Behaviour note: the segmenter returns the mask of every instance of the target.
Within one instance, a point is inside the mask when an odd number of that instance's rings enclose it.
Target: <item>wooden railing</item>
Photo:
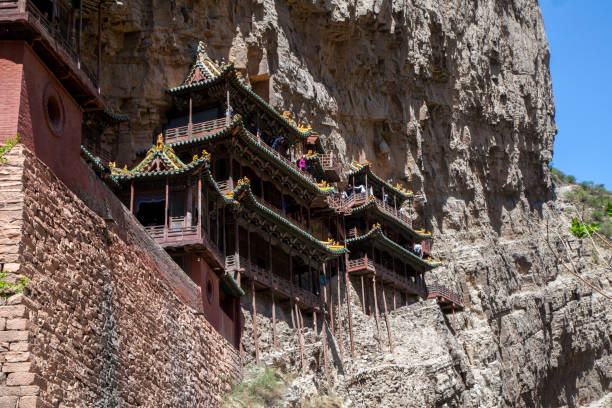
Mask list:
[[[440,297],[445,299],[455,304],[460,307],[463,307],[463,301],[460,295],[445,286],[436,283],[432,284],[426,285],[428,298],[435,298]]]
[[[259,138],[251,133],[251,132],[247,130],[247,135],[252,139],[259,145],[275,156],[286,164],[292,168],[297,171],[313,183],[317,183],[314,177],[307,172],[301,169],[294,163],[290,160],[269,146],[263,141]]]
[[[341,164],[336,161],[331,153],[321,154],[320,157],[322,166],[325,171],[334,171],[339,172],[341,168]]]
[[[90,139],[84,139],[83,145],[87,150],[90,154],[100,161],[104,166],[108,166],[109,162],[112,162],[112,157],[109,151],[100,147],[97,147]]]
[[[409,226],[412,226],[412,222],[411,219],[406,216],[399,211],[398,211],[392,206],[386,203],[382,200],[377,197],[375,197],[376,202],[378,207],[382,210],[391,215],[399,219]]]
[[[233,180],[229,179],[227,180],[219,181],[218,180],[217,185],[219,189],[224,195],[234,190],[234,187]]]
[[[167,227],[163,226],[148,226],[144,227],[151,237],[153,238],[161,244],[170,243],[176,243],[187,240],[198,239],[198,230],[197,226],[190,226],[178,225]]]
[[[399,286],[418,294],[423,297],[426,297],[427,293],[425,286],[419,284],[397,273],[377,262],[372,261],[370,258],[363,257],[363,258],[354,259],[348,261],[348,270],[349,272],[367,269],[375,273],[378,279],[385,281],[390,281]]]
[[[55,24],[51,24],[35,5],[32,1],[22,0],[18,1],[2,1],[0,4],[0,19],[3,13],[13,13],[18,10],[23,12],[24,6],[30,17],[29,21],[41,31],[46,31],[53,39],[58,47],[63,51],[74,61],[78,68],[85,74],[96,88],[98,85],[98,79],[96,74],[89,70],[87,66],[83,63],[75,50],[75,46],[69,43],[68,39],[62,35],[62,30]]]
[[[23,0],[19,1],[20,0],[0,0],[0,13],[6,13],[11,12],[11,13],[15,12],[19,12],[19,7]]]
[[[307,232],[309,231],[308,227],[304,224],[296,220],[292,217],[284,213],[277,207],[265,201],[258,197],[257,201],[264,206],[274,212],[282,218],[286,219],[288,221],[303,231]]]
[[[225,267],[226,271],[235,271],[241,269],[240,257],[238,255],[234,254],[235,255],[229,255],[225,257]]]
[[[191,128],[187,125],[168,129],[164,131],[165,143],[172,143],[213,133],[218,130],[226,126],[227,122],[225,117],[213,120],[191,124]]]
[[[320,301],[318,296],[310,292],[310,291],[297,286],[275,274],[266,268],[263,268],[254,264],[249,265],[248,261],[243,257],[239,257],[238,262],[245,272],[246,275],[258,282],[288,297],[293,296],[297,300],[313,308],[318,307]]]
[[[364,257],[365,258],[361,258],[350,260],[348,262],[348,267],[349,271],[363,269],[368,269],[375,270],[375,267],[374,263],[371,259]]]

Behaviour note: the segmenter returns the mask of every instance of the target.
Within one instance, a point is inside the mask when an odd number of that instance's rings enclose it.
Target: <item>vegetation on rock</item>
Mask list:
[[[6,157],[8,154],[14,147],[19,141],[20,137],[18,133],[16,136],[8,139],[7,140],[5,145],[0,145],[0,164],[5,164],[7,160]]]
[[[245,407],[249,408],[274,406],[279,403],[286,388],[287,384],[287,379],[278,370],[268,367],[263,368],[259,367],[250,366],[245,368],[245,378],[242,383],[237,385],[230,394],[226,395],[221,405],[222,408],[232,408]]]
[[[582,238],[587,237],[597,233],[609,239],[612,238],[612,192],[605,189],[604,184],[596,184],[591,181],[577,183],[574,176],[564,174],[563,172],[551,166],[551,172],[553,176],[553,180],[559,185],[567,185],[572,186],[563,196],[579,209],[581,213],[579,217],[574,217],[570,230],[575,237]]]

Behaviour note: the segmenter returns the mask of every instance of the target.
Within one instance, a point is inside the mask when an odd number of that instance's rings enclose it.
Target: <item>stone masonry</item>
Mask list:
[[[204,315],[175,291],[167,276],[179,270],[161,271],[160,251],[147,251],[157,245],[139,231],[130,230],[118,232],[117,222],[107,222],[92,211],[24,147],[11,152],[8,165],[0,166],[0,184],[4,193],[0,199],[0,218],[7,227],[0,231],[0,260],[11,277],[21,275],[31,280],[25,294],[14,296],[0,303],[0,407],[111,407],[119,406],[176,407],[215,406],[241,374],[240,354],[205,320]]]

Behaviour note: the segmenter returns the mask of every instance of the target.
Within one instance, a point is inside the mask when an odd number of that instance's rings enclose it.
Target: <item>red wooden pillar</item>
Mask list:
[[[98,5],[98,18],[97,53],[97,82],[98,93],[100,93],[101,75],[101,36],[102,20],[101,1]]]
[[[197,186],[198,192],[198,209],[197,224],[197,228],[198,238],[201,239],[202,237],[202,230],[201,226],[202,222],[202,170],[200,169],[198,173],[198,182]]]
[[[193,134],[193,129],[192,110],[192,96],[190,92],[189,99],[189,110],[188,129],[188,137],[191,138]]]
[[[130,211],[133,215],[134,211],[134,182],[132,179],[130,187]]]
[[[168,222],[169,200],[169,182],[168,177],[166,177],[165,192],[165,201],[164,222],[164,242],[167,238],[168,230],[169,226]]]

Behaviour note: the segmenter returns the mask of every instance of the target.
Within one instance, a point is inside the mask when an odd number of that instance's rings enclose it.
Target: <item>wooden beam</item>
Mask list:
[[[98,56],[97,65],[97,82],[98,93],[100,93],[101,73],[101,38],[102,20],[102,16],[101,1],[98,5],[98,25],[97,48],[97,52]]]
[[[277,342],[276,321],[276,308],[275,295],[273,290],[271,291],[272,301],[272,310],[273,330],[273,348],[276,352],[277,348]]]
[[[169,197],[169,182],[168,177],[166,177],[165,182],[165,201],[164,222],[164,240],[168,239],[167,238],[168,226],[168,219]]]
[[[372,280],[373,297],[374,303],[374,312],[377,331],[377,337],[379,345],[380,350],[382,353],[382,342],[380,332],[380,327],[378,315],[379,315],[378,311],[377,298],[376,281],[376,277],[374,276],[373,275]]]
[[[385,317],[385,325],[386,323],[388,337],[389,345],[391,353],[393,353],[393,345],[392,338],[389,321],[388,316],[387,305],[384,287],[384,283],[381,282],[381,286],[383,301]]]
[[[294,306],[297,323],[298,338],[300,354],[301,368],[303,372],[305,368],[304,359],[304,355],[303,346],[302,333],[300,319],[300,312],[297,304],[294,301]]]
[[[133,215],[134,211],[134,182],[132,179],[130,186],[130,211]]]
[[[254,276],[252,272],[251,265],[251,261],[250,230],[247,230],[247,250],[248,266],[251,278],[252,305],[253,332],[255,350],[256,358],[256,363],[259,364],[258,339],[257,335],[256,314],[256,306]]]
[[[366,303],[365,290],[364,279],[363,275],[360,275],[361,285],[362,303],[363,313],[366,314]]]
[[[327,334],[326,330],[327,324],[325,314],[324,302],[322,302],[322,316],[323,320],[322,325],[323,325],[322,329],[324,356],[324,369],[327,382],[329,387],[330,383],[330,380],[328,364],[327,343]],[[323,274],[325,277],[325,263],[322,263]]]
[[[337,314],[338,323],[337,323],[339,338],[339,342],[340,356],[342,360],[344,359],[343,352],[343,336],[342,313],[342,301],[340,285],[341,278],[340,267],[340,258],[336,258],[337,274],[337,303],[338,307]]]
[[[198,173],[198,182],[197,186],[198,192],[198,207],[197,226],[198,236],[200,240],[202,237],[202,230],[201,226],[202,222],[202,172],[201,167]]]

